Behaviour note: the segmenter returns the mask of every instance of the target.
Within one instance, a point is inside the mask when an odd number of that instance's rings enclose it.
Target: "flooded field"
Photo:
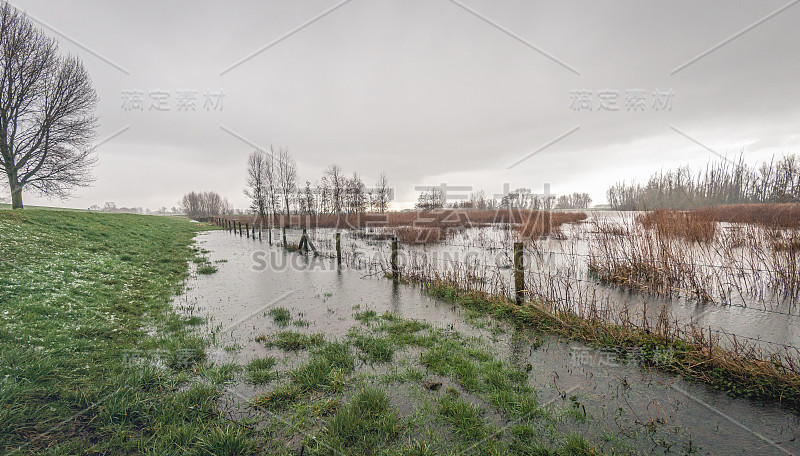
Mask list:
[[[192,277],[187,292],[173,303],[182,313],[205,318],[214,342],[207,355],[214,364],[243,366],[226,386],[223,402],[231,417],[246,421],[296,454],[334,454],[338,440],[332,434],[339,413],[351,411],[371,388],[386,392],[398,421],[390,445],[401,454],[528,454],[519,448],[544,448],[565,452],[592,447],[612,454],[795,454],[800,452],[798,416],[778,406],[729,397],[711,389],[641,365],[633,353],[625,357],[547,335],[520,329],[427,296],[418,286],[399,284],[383,278],[380,256],[388,254],[386,242],[344,237],[349,259],[339,268],[335,259],[301,255],[223,231],[202,233],[197,239],[217,273]],[[673,317],[775,344],[797,344],[796,316],[765,312],[753,306],[727,306],[651,297],[647,306],[669,305]],[[502,231],[465,232],[441,246],[405,247],[407,265],[413,264],[415,255],[436,253],[440,261],[475,262],[497,270],[497,287],[508,287],[510,272],[504,261]],[[336,347],[353,355],[352,368],[335,370],[308,389],[293,389],[314,364]],[[642,305],[641,295],[607,288],[605,303]],[[317,231],[316,248],[328,251],[331,232]],[[458,257],[458,245],[470,244],[471,258]],[[567,241],[549,241],[553,247],[578,237],[566,232]]]
[[[765,353],[797,355],[800,342],[800,315],[797,292],[783,293],[771,286],[772,282],[796,269],[796,256],[787,263],[786,256],[770,259],[768,245],[752,247],[765,253],[759,258],[752,258],[743,247],[723,255],[720,251],[727,246],[688,244],[693,250],[683,261],[692,261],[691,270],[681,269],[693,286],[678,283],[671,288],[633,280],[621,287],[601,280],[589,266],[615,253],[597,242],[599,230],[635,226],[636,213],[601,212],[592,214],[584,223],[564,225],[559,235],[525,242],[526,293],[529,299],[545,302],[555,308],[566,308],[581,313],[590,307],[598,309],[609,322],[629,318],[641,325],[644,319],[654,326],[660,317],[665,317],[676,330],[685,331],[689,328],[710,329],[722,347],[745,343]],[[512,297],[514,293],[511,270],[515,233],[508,226],[499,226],[451,230],[449,238],[439,243],[421,244],[401,244],[399,259],[402,275],[425,282],[437,280],[458,281],[463,288]],[[381,229],[342,231],[342,248],[348,263],[372,273],[389,271],[390,244]],[[741,237],[756,237],[752,227],[720,223],[717,236],[721,243],[743,242]],[[319,229],[311,231],[316,247],[327,255],[333,255],[335,229]],[[265,253],[258,258],[267,268],[278,269],[293,266],[279,257]],[[288,230],[288,241],[296,243],[300,235],[300,230]],[[657,264],[682,261],[677,258],[659,258],[651,259]],[[623,243],[616,254],[628,257],[630,249]],[[315,269],[325,268],[313,262],[308,268]]]

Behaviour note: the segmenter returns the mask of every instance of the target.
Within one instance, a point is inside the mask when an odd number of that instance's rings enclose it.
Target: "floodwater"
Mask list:
[[[435,327],[448,328],[484,340],[488,350],[504,361],[520,367],[530,364],[529,383],[536,391],[539,402],[561,410],[573,406],[570,396],[585,409],[589,419],[585,422],[566,422],[558,426],[558,432],[578,432],[598,445],[609,439],[643,454],[713,454],[748,455],[800,454],[800,421],[796,415],[775,404],[760,404],[746,399],[734,399],[702,385],[688,383],[672,375],[644,368],[574,342],[560,341],[548,336],[539,348],[532,343],[536,336],[504,326],[498,331],[487,325],[485,330],[468,322],[465,313],[461,308],[428,297],[416,286],[396,284],[376,273],[336,265],[335,260],[314,258],[287,252],[259,241],[221,231],[211,231],[198,235],[198,246],[209,251],[206,256],[220,269],[214,274],[193,276],[185,293],[177,298],[175,304],[181,311],[208,318],[208,330],[215,335],[216,343],[209,351],[210,361],[244,363],[253,358],[268,355],[287,357],[289,366],[302,362],[302,355],[286,354],[255,342],[257,335],[274,333],[279,330],[266,311],[275,305],[302,313],[310,327],[290,329],[311,333],[322,332],[330,339],[343,337],[350,328],[359,324],[351,315],[358,310],[373,309],[379,314],[389,311],[405,318],[426,321]],[[228,387],[228,397],[246,404],[247,398],[270,389],[239,382]],[[393,395],[393,400],[402,414],[408,410],[411,403]]]
[[[592,235],[588,221],[578,225],[563,225],[564,239],[552,238],[537,242],[542,256],[526,255],[525,264],[529,274],[544,274],[545,280],[552,275],[560,273],[570,278],[571,293],[594,294],[599,307],[608,306],[617,310],[625,309],[634,316],[646,315],[651,322],[655,322],[663,307],[667,309],[670,322],[683,329],[689,325],[713,331],[722,346],[730,346],[734,336],[738,343],[748,343],[767,353],[800,355],[800,306],[766,291],[757,297],[733,294],[727,303],[704,302],[680,296],[662,297],[600,284],[588,274],[588,241]],[[415,245],[401,245],[399,263],[423,263],[443,271],[450,270],[467,264],[480,275],[501,279],[486,291],[512,296],[511,252],[512,236],[504,227],[495,226],[486,228],[472,228],[461,231],[439,244]],[[390,246],[389,241],[371,240],[345,230],[342,234],[342,249],[345,254],[361,259],[363,265],[389,264]],[[310,232],[320,250],[332,253],[335,230],[321,229]],[[634,213],[601,212],[589,216],[617,223],[632,222]],[[287,234],[290,242],[298,242],[299,230],[289,230]]]

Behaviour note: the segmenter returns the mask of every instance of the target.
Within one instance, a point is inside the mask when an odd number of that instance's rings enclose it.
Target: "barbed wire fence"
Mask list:
[[[545,249],[535,243],[526,243],[525,266],[525,304],[538,303],[546,305],[550,312],[570,311],[583,318],[600,319],[612,324],[623,324],[636,329],[646,329],[654,325],[647,316],[647,286],[639,287],[640,306],[644,307],[644,317],[637,321],[630,320],[629,301],[621,306],[612,300],[619,295],[620,287],[591,276],[588,272],[579,273],[577,267],[597,258],[597,253]],[[513,299],[515,292],[512,275],[513,244],[508,240],[484,240],[477,242],[459,242],[441,241],[434,244],[401,244],[398,271],[401,277],[424,286],[440,283],[450,284],[461,290],[478,292]],[[384,232],[378,232],[371,236],[359,230],[316,229],[309,234],[316,246],[315,256],[335,260],[339,257],[346,266],[364,272],[365,277],[392,273],[390,235]],[[694,321],[680,322],[675,319],[672,330],[676,337],[687,337],[699,330],[718,336],[717,342],[741,350],[759,350],[766,344],[800,356],[800,346],[736,333],[719,328],[701,327]],[[243,230],[247,230],[247,238],[264,241],[268,237],[262,235],[263,226],[245,224],[244,228],[236,221],[217,218],[208,220],[241,237]],[[774,271],[756,267],[743,268],[722,264],[676,262],[677,264],[719,270],[767,274]],[[791,318],[800,316],[790,310],[796,306],[790,305],[789,311],[743,305],[725,304],[729,306]],[[296,241],[302,229],[291,228],[286,230],[287,240]],[[343,248],[337,253],[334,235],[337,231],[343,235]],[[682,292],[684,300],[696,297],[692,290],[673,289],[672,292]],[[562,257],[568,259],[559,266],[552,263],[548,257]],[[616,255],[613,260],[632,262],[637,258]],[[276,246],[283,246],[279,236],[275,236]],[[455,252],[446,252],[443,248],[461,249]],[[741,341],[747,341],[751,344],[744,348]],[[457,259],[460,253],[470,259]]]

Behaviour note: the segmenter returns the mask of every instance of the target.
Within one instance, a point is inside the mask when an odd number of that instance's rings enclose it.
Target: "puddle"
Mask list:
[[[235,362],[243,365],[254,358],[272,355],[280,360],[276,370],[290,370],[307,361],[304,351],[288,353],[256,341],[257,337],[287,329],[307,334],[324,333],[326,340],[343,339],[352,327],[362,327],[352,314],[370,309],[379,315],[388,312],[406,319],[422,320],[433,326],[479,339],[489,353],[527,373],[540,404],[548,404],[557,413],[587,414],[586,423],[579,419],[561,420],[553,429],[560,435],[576,431],[602,449],[666,454],[716,454],[763,455],[800,453],[800,422],[797,416],[773,404],[766,405],[732,398],[701,385],[688,383],[674,376],[637,366],[634,360],[619,360],[614,356],[578,344],[514,329],[485,319],[478,325],[462,308],[429,298],[416,286],[395,284],[375,274],[335,265],[335,260],[321,260],[312,271],[301,267],[310,259],[222,231],[209,231],[198,236],[199,247],[209,250],[208,257],[219,270],[215,274],[195,276],[189,280],[187,291],[174,302],[181,311],[209,318],[206,330],[214,335],[214,343],[207,353],[213,363]],[[371,366],[357,361],[357,372],[376,378],[391,370],[393,364],[419,365],[419,350],[410,349],[398,354],[392,364]],[[270,385],[257,387],[238,377],[227,389],[228,398],[238,398],[240,411],[246,409],[246,400],[271,389]],[[254,272],[252,254],[257,249],[284,256],[288,267]],[[279,306],[290,310],[294,317],[300,316],[309,325],[278,328],[268,310]],[[392,402],[403,416],[414,411],[412,398],[404,399],[403,388],[392,392]],[[426,380],[442,381],[442,391],[454,383],[448,379],[426,376]],[[490,419],[497,426],[504,425],[495,418]]]

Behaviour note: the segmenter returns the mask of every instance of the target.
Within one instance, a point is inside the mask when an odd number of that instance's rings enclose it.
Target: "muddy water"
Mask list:
[[[550,239],[539,242],[539,248],[545,253],[534,262],[527,256],[525,262],[529,274],[552,274],[558,270],[574,277],[573,289],[582,289],[595,294],[599,303],[609,303],[615,315],[623,307],[633,316],[645,316],[653,323],[663,307],[667,309],[670,321],[683,328],[689,325],[712,330],[720,340],[721,346],[730,346],[735,335],[737,341],[756,345],[765,353],[783,353],[787,350],[795,356],[800,345],[800,312],[796,304],[767,293],[759,297],[731,295],[729,303],[704,303],[678,296],[671,298],[658,297],[607,286],[597,283],[587,274],[588,238],[592,235],[585,226],[566,225],[562,228],[567,239]],[[460,264],[473,262],[486,266],[481,272],[497,273],[502,280],[502,289],[494,292],[510,292],[512,281],[510,267],[512,260],[509,247],[513,241],[510,233],[503,227],[466,229],[440,244],[416,246],[401,245],[400,263],[424,257],[439,269],[446,270]],[[343,250],[369,261],[387,263],[390,254],[388,241],[368,241],[344,231],[342,239]],[[321,229],[312,233],[321,250],[332,251],[333,230]],[[634,215],[611,212],[592,215],[600,218],[619,222],[630,221]],[[300,234],[296,229],[288,233],[290,242],[297,242]]]
[[[485,321],[484,329],[468,322],[461,308],[426,297],[417,287],[397,284],[378,276],[366,276],[364,271],[336,267],[332,260],[311,260],[300,255],[284,253],[276,247],[221,231],[202,233],[198,238],[199,246],[210,251],[207,255],[220,270],[214,275],[192,277],[186,293],[175,300],[175,305],[185,312],[210,318],[207,329],[215,336],[216,343],[209,353],[211,361],[244,363],[253,358],[270,354],[284,358],[283,370],[302,362],[302,355],[286,355],[253,341],[258,335],[275,333],[279,330],[266,311],[278,305],[301,313],[310,326],[291,329],[309,333],[322,332],[330,339],[344,336],[351,327],[358,324],[351,314],[368,308],[380,313],[388,310],[405,318],[423,320],[436,327],[449,328],[481,339],[498,358],[529,371],[529,383],[536,389],[539,402],[561,410],[573,408],[586,409],[588,422],[568,421],[558,426],[558,432],[578,432],[598,444],[608,441],[614,448],[634,450],[641,453],[678,454],[736,454],[747,455],[800,454],[800,422],[795,415],[777,406],[730,398],[701,385],[690,384],[670,375],[639,367],[634,360],[622,360],[579,344],[546,337],[542,346],[532,343],[538,336]],[[229,387],[229,392],[242,400],[269,389],[240,382]],[[254,271],[254,251],[265,251],[276,259],[266,270]],[[401,413],[410,407],[409,402],[397,400]]]

